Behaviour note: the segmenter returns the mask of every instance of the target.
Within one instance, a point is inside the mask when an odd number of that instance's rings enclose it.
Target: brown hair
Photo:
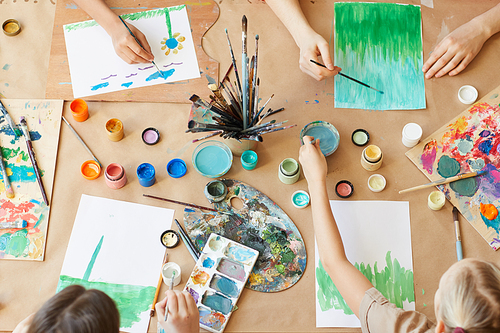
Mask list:
[[[480,260],[472,259],[465,259],[466,263],[451,278],[440,293],[440,302],[437,315],[444,323],[446,327],[445,332],[452,332],[455,328],[459,327],[468,333],[491,333],[500,331],[500,269],[494,264]]]
[[[116,306],[113,300],[103,292],[98,290],[92,289],[87,290],[83,287],[78,285],[71,285],[66,288],[48,300],[39,311],[37,311],[29,328],[27,333],[118,333],[120,325],[119,314]]]

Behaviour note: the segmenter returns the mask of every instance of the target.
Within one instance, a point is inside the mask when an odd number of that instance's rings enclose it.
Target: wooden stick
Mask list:
[[[204,210],[210,210],[208,211],[218,212],[218,210],[211,208],[201,206],[193,204],[187,203],[182,202],[164,198],[154,196],[145,194],[142,195],[149,198],[151,198],[156,199],[173,203],[187,206]]]
[[[150,313],[150,317],[153,317],[154,315],[155,309],[155,305],[157,301],[159,293],[161,287],[162,279],[162,275],[160,272],[160,275],[156,290],[155,295]],[[166,251],[162,262],[162,268],[165,263],[166,263],[168,254]]]
[[[399,191],[399,194],[405,193],[413,191],[432,187],[445,184],[459,180],[477,176],[480,176],[486,173],[488,171],[478,171],[480,172],[475,172],[460,174],[453,177],[440,179],[433,182],[422,185],[417,186],[403,190]]]

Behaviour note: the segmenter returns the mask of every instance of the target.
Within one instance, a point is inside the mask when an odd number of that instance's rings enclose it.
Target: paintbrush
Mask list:
[[[265,125],[261,125],[254,127],[255,128],[247,132],[248,135],[250,135],[261,132],[266,131],[273,128],[279,127],[288,122],[288,120],[283,121],[278,123],[273,123]]]
[[[193,253],[195,257],[195,261],[199,258],[200,254],[200,253],[193,243],[184,229],[180,224],[177,219],[174,219],[175,222],[177,226],[182,237],[184,237],[186,244],[186,245]]]
[[[196,121],[192,120],[191,119],[188,123],[188,129],[192,130],[196,130],[207,131],[205,130],[212,131],[217,130],[236,131],[240,131],[241,129],[242,128],[228,126],[224,126],[212,124],[197,123]]]
[[[255,35],[255,58],[253,70],[253,78],[252,83],[253,81],[252,92],[252,108],[251,112],[252,116],[256,114],[257,110],[255,103],[256,99],[256,91],[257,93],[256,85],[258,85],[257,75],[258,61],[258,47],[259,35]]]
[[[223,133],[223,131],[219,130],[221,131],[217,131],[202,137],[197,139],[192,140],[192,144],[193,143],[209,138]]]
[[[5,119],[11,128],[14,133],[15,138],[16,138],[20,135],[21,135],[17,126],[14,122],[12,118],[10,116],[8,112],[1,101],[0,102],[0,110],[2,113]]]
[[[211,105],[202,99],[198,96],[194,94],[190,97],[190,99],[195,105],[200,106],[206,108],[222,117],[225,117],[234,121],[238,122],[240,121],[225,111],[215,106]]]
[[[274,94],[271,95],[271,96],[261,108],[256,116],[257,117],[259,116],[262,111],[267,105],[274,96]],[[264,118],[268,116],[268,114],[266,114],[258,120],[257,125],[259,125],[262,121]]]
[[[461,241],[461,237],[459,225],[458,214],[458,210],[455,206],[452,211],[453,213],[453,217],[455,228],[456,244],[457,260],[459,261],[463,259],[463,254]]]
[[[118,16],[121,21],[126,28],[130,34],[135,40],[138,45],[145,51],[147,52],[146,50],[131,30],[127,25],[123,19],[119,16]],[[159,74],[165,79],[165,78],[163,74],[158,67],[154,61],[152,61],[152,63],[156,68]]]
[[[242,85],[243,89],[242,92],[243,108],[242,113],[243,129],[247,129],[248,107],[248,69],[247,46],[247,19],[245,14],[242,19],[242,76],[243,74],[242,81]]]
[[[85,143],[83,140],[74,129],[66,119],[62,116],[63,121],[67,124],[70,129],[74,134],[80,142],[93,158],[101,167],[101,165],[99,161],[94,155],[87,145]]]
[[[246,129],[246,130],[241,131],[241,133],[247,133],[256,129],[260,128],[276,123],[276,119],[275,121],[274,119],[269,122],[259,125],[254,126]]]
[[[155,309],[155,305],[157,301],[158,297],[162,282],[162,275],[160,272],[160,275],[156,290],[154,298],[150,312],[150,317],[153,317],[154,315]],[[166,263],[168,254],[166,251],[163,259],[161,268],[162,267],[163,269],[163,265]]]
[[[200,209],[202,210],[206,210],[216,212],[218,212],[218,210],[211,208],[197,205],[183,202],[169,199],[163,198],[145,194],[142,195],[145,197],[156,199],[173,203],[187,206]]]
[[[281,109],[273,110],[271,111],[266,114],[266,117],[279,112],[284,110],[284,108],[279,108]]]
[[[384,92],[374,88],[365,83],[362,82],[354,78],[340,72],[338,74],[357,83],[374,90],[381,94],[384,94]],[[317,65],[322,67],[327,68],[326,66],[322,64],[311,59],[310,60],[311,62]]]
[[[6,171],[3,159],[2,148],[0,144],[0,160],[1,158],[0,165],[0,169],[3,180],[7,198],[12,199],[16,196],[15,195]]]
[[[261,132],[259,132],[259,135],[267,134],[270,133],[291,128],[296,127],[294,126],[298,126],[295,124],[293,125],[287,126],[279,128],[273,128],[273,129]]]
[[[222,80],[221,83],[227,79],[228,79],[229,74],[232,68],[233,68],[233,64],[231,63],[228,70],[227,71]],[[219,89],[221,88],[221,84],[219,84]]]
[[[176,274],[176,273],[175,269],[172,273],[170,287],[169,285],[169,290],[172,290],[173,288],[174,279]],[[164,320],[166,323],[168,316],[168,301],[165,308],[165,313]]]
[[[240,96],[241,94],[241,86],[238,72],[236,64],[236,62],[231,44],[228,33],[227,29],[225,29],[225,31],[227,38],[228,43],[230,51],[232,63],[234,68],[236,79],[237,84],[239,91]]]
[[[449,178],[444,178],[437,180],[433,182],[403,190],[399,191],[400,194],[409,192],[422,189],[428,188],[436,186],[450,183],[455,181],[472,177],[479,176],[486,174],[487,172],[488,171],[484,170],[482,171],[467,173],[460,174]]]

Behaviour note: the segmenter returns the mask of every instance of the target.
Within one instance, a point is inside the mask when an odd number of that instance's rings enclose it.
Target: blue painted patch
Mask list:
[[[482,142],[478,145],[479,150],[484,153],[484,154],[489,155],[490,152],[492,147],[492,143],[491,140],[487,140]]]
[[[128,88],[129,86],[133,84],[133,82],[128,82],[126,83],[122,83],[121,86]]]
[[[104,82],[106,83],[102,83],[91,87],[91,90],[94,91],[108,86],[109,84],[109,82]]]
[[[175,69],[171,69],[166,71],[161,71],[162,75],[160,77],[160,73],[157,71],[149,76],[145,81],[149,81],[160,78],[166,79],[172,75],[175,71]]]
[[[494,220],[490,220],[486,218],[483,214],[480,214],[483,221],[487,227],[492,228],[498,233],[500,233],[500,213]]]
[[[11,66],[11,64],[5,64],[2,69],[5,70],[9,70],[9,69]]]
[[[174,49],[178,46],[179,42],[174,38],[171,38],[167,40],[166,43],[165,43],[168,48],[173,49]]]
[[[207,268],[211,268],[213,267],[215,263],[214,260],[213,260],[209,257],[207,257],[203,262],[203,267]]]

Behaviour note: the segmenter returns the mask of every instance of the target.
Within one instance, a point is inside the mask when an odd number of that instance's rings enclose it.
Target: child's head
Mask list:
[[[115,304],[111,298],[101,291],[93,289],[87,290],[83,287],[78,285],[73,285],[67,287],[48,300],[35,315],[29,328],[28,333],[58,333],[62,332],[75,333],[118,333],[120,325],[119,314]]]
[[[451,266],[443,275],[440,281],[438,290],[435,297],[436,318],[444,324],[444,332],[463,332],[470,333],[479,332],[483,333],[500,331],[500,269],[493,264],[481,260],[473,259],[464,259]],[[438,322],[438,331],[440,326]]]

